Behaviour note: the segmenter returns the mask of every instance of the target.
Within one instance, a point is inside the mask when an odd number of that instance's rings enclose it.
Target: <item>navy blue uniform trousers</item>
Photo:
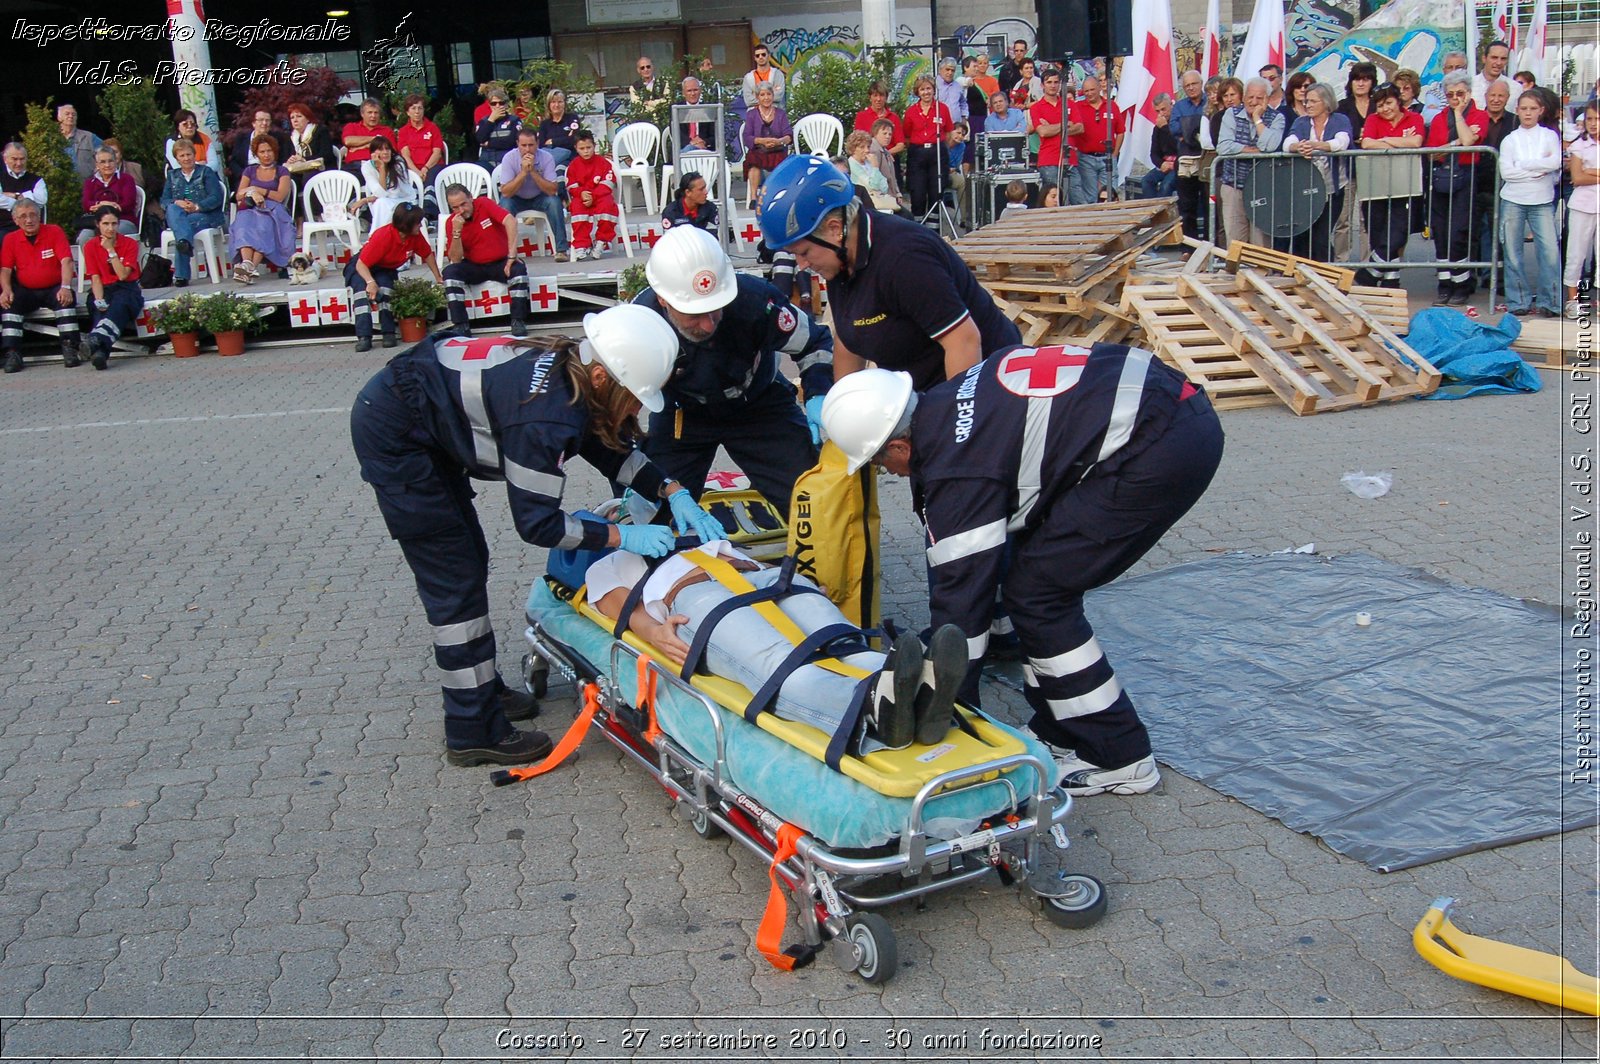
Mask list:
[[[1107,659],[1100,653],[1083,610],[1083,594],[1114,580],[1147,553],[1204,493],[1219,465],[1223,448],[1223,432],[1203,392],[1182,401],[1162,434],[1148,446],[1117,463],[1116,456],[1057,499],[1034,532],[1016,536],[1002,599],[1011,616],[1025,656],[1036,662],[1073,654],[1097,660],[1052,676],[1042,674],[1024,690],[1035,712],[1030,727],[1050,743],[1074,749],[1080,758],[1104,768],[1119,768],[1151,754],[1149,737],[1125,691],[1103,711],[1064,717],[1050,708],[1048,700],[1074,699],[1116,680]]]
[[[472,500],[475,494],[459,461],[432,445],[413,411],[394,390],[387,369],[365,385],[352,410],[351,435],[364,477],[372,484],[384,521],[411,568],[432,632],[446,718],[446,744],[455,749],[496,744],[513,730],[494,700],[503,686],[495,671],[496,650],[487,592],[489,549]]]

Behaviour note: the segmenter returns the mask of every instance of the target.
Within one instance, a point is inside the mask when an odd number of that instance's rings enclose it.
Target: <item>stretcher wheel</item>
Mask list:
[[[855,973],[869,984],[883,984],[896,973],[898,966],[898,954],[894,932],[886,919],[875,913],[860,913],[849,917],[844,935],[854,948],[858,961]]]
[[[696,834],[703,839],[713,840],[721,837],[726,833],[717,823],[711,819],[705,810],[697,810],[691,815],[690,820],[691,825]]]
[[[1044,915],[1056,926],[1069,929],[1083,929],[1094,925],[1105,915],[1107,908],[1107,897],[1102,883],[1093,876],[1063,873],[1052,881],[1051,893],[1039,893],[1039,899]]]
[[[548,688],[549,667],[547,662],[531,653],[526,653],[522,660],[522,671],[525,688],[541,701],[546,696]]]

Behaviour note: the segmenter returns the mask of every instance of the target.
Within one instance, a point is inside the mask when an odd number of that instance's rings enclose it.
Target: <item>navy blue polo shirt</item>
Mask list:
[[[923,225],[891,215],[864,211],[859,216],[862,225],[857,260],[848,278],[841,276],[828,283],[835,333],[847,349],[885,369],[909,372],[919,393],[945,380],[944,352],[938,340],[970,317],[980,332],[982,358],[1005,346],[1022,343],[1017,326],[1004,317],[971,270],[944,239]]]

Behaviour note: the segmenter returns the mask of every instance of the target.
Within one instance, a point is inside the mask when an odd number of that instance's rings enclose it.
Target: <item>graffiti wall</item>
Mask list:
[[[1389,0],[1377,12],[1297,64],[1321,81],[1333,85],[1341,91],[1347,80],[1348,67],[1363,60],[1377,65],[1380,80],[1388,80],[1397,69],[1408,68],[1419,72],[1424,85],[1442,76],[1441,60],[1446,53],[1465,49],[1465,37],[1460,0]]]
[[[852,58],[861,58],[863,49],[859,19],[850,20],[837,14],[809,15],[800,14],[752,19],[752,29],[757,38],[768,47],[773,64],[789,74],[824,54],[837,54]],[[896,42],[903,47],[924,45],[933,38],[927,8],[897,12]],[[905,59],[897,71],[897,85],[891,87],[897,98],[904,95],[904,89],[920,72],[931,72],[932,66],[928,55],[919,54]]]
[[[1296,0],[1287,8],[1285,24],[1286,66],[1293,69],[1309,61],[1339,40],[1355,26],[1356,16],[1353,6],[1333,0]]]

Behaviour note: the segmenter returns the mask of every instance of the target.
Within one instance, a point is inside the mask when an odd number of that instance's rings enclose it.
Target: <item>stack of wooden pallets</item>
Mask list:
[[[1352,295],[1309,263],[1291,263],[1292,274],[1278,277],[1250,265],[1236,265],[1233,273],[1210,274],[1190,273],[1127,284],[1121,306],[1142,324],[1143,344],[1204,388],[1221,410],[1282,402],[1298,415],[1334,411],[1433,392],[1440,380],[1439,372],[1405,343],[1396,332],[1408,321],[1403,293],[1374,288]]]
[[[1175,199],[1166,199],[1018,211],[957,241],[954,247],[1008,316],[1018,323],[1025,344],[1034,345],[1072,340],[1079,343],[1127,341],[1135,332],[1137,323],[1122,307],[1121,291],[1139,257],[1154,246],[1179,243],[1183,236]]]

